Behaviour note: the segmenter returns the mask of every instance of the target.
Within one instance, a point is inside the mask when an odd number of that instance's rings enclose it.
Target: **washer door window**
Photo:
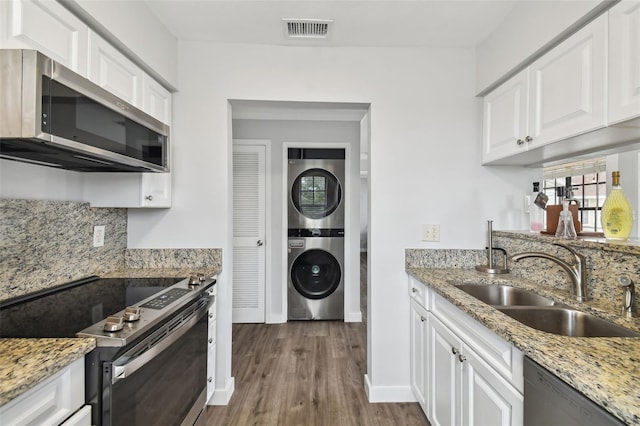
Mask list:
[[[338,288],[341,278],[341,272],[339,263],[334,256],[323,250],[313,249],[304,252],[296,258],[291,267],[291,280],[294,287],[300,294],[309,299],[321,299],[330,295]]]
[[[342,193],[340,184],[336,177],[328,171],[317,168],[313,168],[305,171],[298,176],[294,182],[291,192],[292,200],[295,207],[301,214],[310,219],[320,219],[328,216],[334,212],[338,207],[341,201]]]

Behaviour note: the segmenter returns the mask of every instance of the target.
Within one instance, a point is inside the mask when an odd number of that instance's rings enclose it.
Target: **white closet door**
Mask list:
[[[265,243],[265,220],[266,214],[265,201],[265,147],[250,145],[234,145],[233,152],[233,232],[234,236],[233,259],[233,288],[232,319],[233,323],[265,323]]]

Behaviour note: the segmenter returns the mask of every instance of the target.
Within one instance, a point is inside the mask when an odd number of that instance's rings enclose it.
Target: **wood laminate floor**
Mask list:
[[[296,321],[283,324],[233,324],[232,372],[235,379],[236,388],[228,406],[210,406],[207,410],[207,425],[309,425],[326,426],[371,425],[425,425],[429,424],[417,403],[368,403],[364,388],[364,375],[366,371],[366,321],[359,323],[347,323],[335,321]],[[361,265],[363,294],[366,289],[366,265],[363,272]],[[362,299],[366,305],[366,295]]]

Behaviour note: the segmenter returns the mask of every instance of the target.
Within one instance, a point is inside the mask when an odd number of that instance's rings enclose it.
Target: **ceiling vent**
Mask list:
[[[333,20],[313,19],[298,19],[284,18],[282,19],[284,26],[285,34],[290,38],[315,39],[323,39],[327,38],[330,24],[332,24]]]

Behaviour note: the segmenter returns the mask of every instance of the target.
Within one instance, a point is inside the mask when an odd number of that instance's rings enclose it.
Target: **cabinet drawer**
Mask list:
[[[419,305],[428,310],[429,308],[429,299],[430,291],[427,286],[415,278],[409,275],[409,294],[412,299],[416,301]]]
[[[523,393],[523,354],[511,344],[500,337],[440,296],[432,295],[432,313],[459,336],[472,348],[493,368],[519,391]]]

